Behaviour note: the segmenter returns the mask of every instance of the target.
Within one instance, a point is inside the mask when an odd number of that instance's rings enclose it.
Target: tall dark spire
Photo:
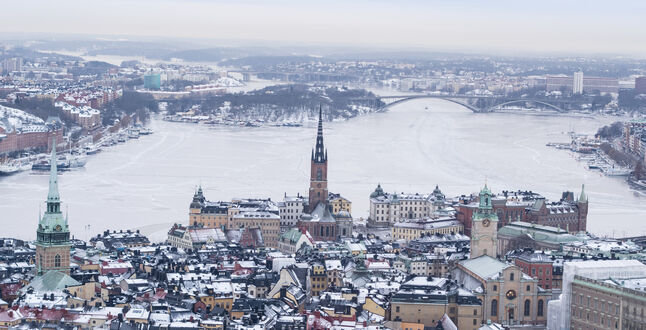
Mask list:
[[[322,109],[319,105],[319,115],[318,128],[316,142],[315,150],[312,156],[312,160],[317,163],[323,163],[327,161],[327,152],[324,147],[323,138],[323,128],[322,113]]]

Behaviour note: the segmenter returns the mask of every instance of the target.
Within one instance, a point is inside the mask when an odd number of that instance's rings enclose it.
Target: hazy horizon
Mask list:
[[[404,1],[396,4],[385,1],[324,1],[304,2],[281,0],[268,3],[260,1],[243,1],[239,2],[192,0],[187,1],[153,0],[129,1],[117,0],[106,3],[71,0],[55,1],[34,0],[18,3],[12,2],[4,5],[6,15],[0,23],[0,32],[5,35],[50,35],[107,36],[138,40],[186,40],[205,47],[217,42],[221,44],[211,46],[255,45],[272,46],[282,45],[378,49],[385,50],[502,54],[509,55],[546,54],[591,55],[609,54],[645,58],[646,54],[643,32],[646,28],[646,22],[639,17],[646,9],[646,3],[637,1],[610,2],[600,1],[562,1],[550,0],[533,3],[510,1],[497,1],[493,3],[482,1]]]

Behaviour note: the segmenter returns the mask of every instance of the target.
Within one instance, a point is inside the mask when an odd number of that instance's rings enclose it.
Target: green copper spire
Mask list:
[[[485,184],[484,188],[480,191],[479,197],[480,196],[479,208],[485,210],[491,210],[492,208],[491,200],[492,194],[488,187],[486,183]]]
[[[50,167],[49,191],[47,199],[47,204],[58,202],[60,202],[60,198],[58,190],[57,164],[56,147],[56,138],[54,138],[52,142],[53,144],[51,152]],[[48,206],[48,211],[50,211],[49,208]]]
[[[475,221],[483,220],[484,219],[488,219],[491,221],[498,221],[498,216],[494,213],[492,203],[492,198],[493,194],[492,193],[486,183],[480,192],[479,197],[479,203],[478,210],[473,213],[472,219]]]
[[[68,224],[61,211],[61,203],[58,188],[57,163],[56,150],[56,141],[54,138],[51,155],[50,164],[49,190],[46,202],[47,207],[45,212],[40,218],[38,232],[38,241],[41,242],[55,243],[68,242],[69,240],[69,233]],[[56,233],[57,235],[53,236],[47,235],[50,233]]]
[[[580,203],[584,203],[588,201],[587,195],[585,193],[584,188],[584,184],[582,184],[581,195],[580,193],[579,201]]]

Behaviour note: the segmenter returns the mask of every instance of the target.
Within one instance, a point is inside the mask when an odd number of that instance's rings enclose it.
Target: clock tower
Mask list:
[[[46,204],[47,206],[45,214],[40,217],[37,231],[36,252],[36,271],[39,276],[50,270],[58,271],[69,275],[70,271],[70,234],[67,220],[62,216],[60,198],[58,190],[57,165],[56,148],[56,142],[54,139],[51,154],[50,167],[49,190]]]
[[[491,203],[492,194],[485,183],[485,187],[480,191],[479,200],[479,206],[477,211],[473,213],[471,235],[471,249],[470,258],[476,258],[483,255],[487,255],[494,258],[497,258],[497,241],[498,219],[497,215],[493,212],[492,201]]]

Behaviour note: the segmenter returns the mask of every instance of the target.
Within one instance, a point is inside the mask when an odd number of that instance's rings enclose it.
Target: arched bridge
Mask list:
[[[383,95],[372,98],[357,98],[364,100],[379,100],[386,104],[380,106],[378,110],[385,110],[389,107],[415,99],[430,98],[442,99],[451,102],[461,105],[475,112],[491,112],[502,109],[503,107],[514,104],[519,104],[534,103],[559,112],[567,112],[563,109],[565,104],[578,103],[582,101],[577,101],[549,99],[525,98],[512,98],[501,96],[477,95],[453,94],[444,95],[438,94],[413,94],[409,95]]]

